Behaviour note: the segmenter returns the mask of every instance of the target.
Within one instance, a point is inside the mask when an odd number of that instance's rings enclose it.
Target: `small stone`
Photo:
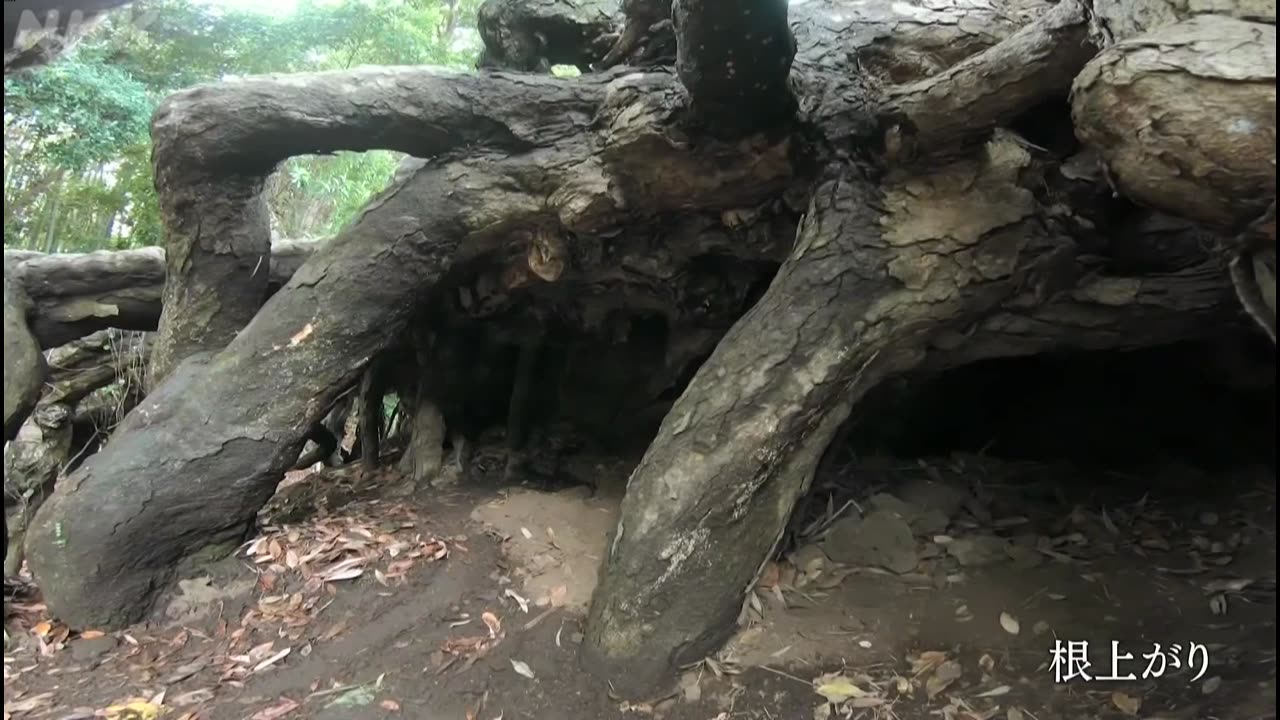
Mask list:
[[[104,636],[90,639],[79,639],[70,643],[71,653],[74,660],[82,662],[98,658],[117,647],[117,639],[109,634]]]
[[[910,527],[904,519],[896,514],[885,510],[877,510],[863,518],[849,517],[836,522],[824,545],[826,553],[833,561],[845,564],[863,566],[879,566],[900,574],[914,570],[918,564],[915,540]]]
[[[950,517],[935,508],[924,511],[915,517],[910,524],[914,532],[923,536],[935,535],[946,530],[950,523]]]
[[[979,535],[957,539],[946,546],[948,553],[955,558],[962,566],[971,567],[995,564],[1009,560],[1008,543],[999,537],[988,535]]]
[[[1206,511],[1200,514],[1200,522],[1207,526],[1211,526],[1216,525],[1219,521],[1219,517],[1216,512]]]
[[[868,499],[866,504],[871,512],[882,511],[895,514],[909,522],[913,518],[920,513],[919,508],[903,501],[894,495],[887,493],[878,493]]]

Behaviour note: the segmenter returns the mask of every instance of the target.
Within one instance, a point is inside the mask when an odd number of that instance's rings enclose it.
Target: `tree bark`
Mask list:
[[[676,667],[696,661],[722,643],[734,627],[746,591],[784,530],[794,502],[805,490],[827,441],[860,396],[882,378],[921,365],[939,340],[967,336],[973,325],[1005,304],[1016,309],[1024,288],[1051,288],[1063,266],[1075,266],[1076,247],[1071,237],[1056,234],[1030,190],[1018,186],[1018,176],[1032,165],[1027,152],[1011,140],[990,143],[985,161],[961,161],[927,174],[892,177],[879,189],[855,170],[837,166],[817,191],[793,252],[760,302],[727,334],[672,409],[630,482],[603,579],[593,598],[583,654],[584,666],[604,672],[618,691],[630,696],[645,695],[670,679]],[[1076,343],[1093,334],[1087,327],[1078,333],[1058,332],[1057,342]]]
[[[626,219],[702,206],[713,212],[760,202],[786,185],[792,166],[784,146],[755,145],[747,157],[715,144],[689,151],[673,138],[667,119],[681,111],[670,77],[616,78],[598,78],[573,83],[525,76],[450,76],[428,69],[391,69],[231,82],[204,92],[209,109],[186,108],[194,123],[183,131],[243,140],[248,148],[277,136],[284,146],[297,142],[296,118],[323,118],[339,96],[351,113],[313,130],[312,138],[375,140],[365,132],[339,131],[342,121],[361,129],[382,124],[383,113],[422,109],[422,97],[441,97],[441,107],[399,130],[421,150],[434,138],[442,150],[456,137],[440,130],[458,122],[460,135],[490,149],[487,156],[409,163],[393,187],[373,202],[356,223],[316,252],[223,352],[193,357],[126,418],[106,446],[60,486],[38,516],[28,538],[29,560],[52,611],[78,626],[117,626],[142,617],[181,564],[191,559],[229,551],[242,536],[286,469],[297,459],[308,430],[373,357],[395,338],[418,302],[447,268],[461,244],[463,259],[519,247],[517,257],[528,257],[529,227],[566,234],[599,232]],[[281,128],[270,125],[271,112],[257,109],[295,103]],[[720,170],[711,180],[700,170],[713,157]],[[266,100],[274,86],[284,94],[277,100]],[[387,95],[403,91],[402,103]]]
[[[857,70],[856,59],[876,38],[859,31],[909,21],[909,4],[881,16],[854,11],[843,21],[819,1],[794,8],[796,123],[765,122],[768,132],[749,134],[729,120],[714,134],[718,96],[692,73],[613,71],[568,79],[498,73],[459,75],[403,68],[246,79],[180,93],[156,116],[156,152],[162,195],[214,200],[185,207],[179,228],[238,222],[226,209],[249,200],[248,187],[288,154],[381,147],[421,156],[343,233],[314,254],[223,349],[210,336],[124,421],[108,445],[60,485],[35,520],[28,542],[30,561],[51,612],[74,626],[115,627],[139,618],[184,566],[235,547],[320,418],[420,312],[516,325],[552,315],[569,327],[601,332],[616,311],[658,313],[679,340],[727,332],[671,411],[632,480],[588,624],[583,660],[627,694],[641,694],[724,639],[832,433],[862,394],[888,375],[955,357],[1014,353],[1051,345],[1110,347],[1197,333],[1207,321],[1240,320],[1225,269],[1191,243],[1166,246],[1118,224],[1104,203],[1105,189],[1061,158],[997,127],[1046,97],[1018,83],[1062,80],[1061,64],[1078,60],[1079,6],[1063,5],[1030,30],[1019,31],[988,4],[977,16],[993,23],[962,32],[983,57],[920,90],[922,62],[884,62],[904,76],[896,89]],[[259,291],[242,278],[221,286],[219,278],[261,247],[237,255],[200,238],[175,241],[167,274],[182,317],[218,292]],[[959,153],[909,168],[877,155],[890,107],[916,110],[928,149],[956,143]],[[908,54],[956,31],[908,33],[895,46]],[[689,6],[688,38],[726,8]],[[994,96],[992,112],[958,112]],[[924,107],[945,108],[957,118],[931,119]],[[1006,83],[1020,88],[1006,99],[990,91]],[[181,346],[170,322],[167,347]]]
[[[40,347],[28,324],[28,309],[31,301],[15,280],[11,279],[11,265],[6,258],[3,294],[4,392],[4,430],[6,442],[13,439],[39,398],[45,374],[45,361],[40,351]]]
[[[416,184],[403,183],[377,200],[384,212],[368,214],[314,255],[221,354],[188,359],[122,422],[107,445],[60,485],[36,518],[27,541],[29,561],[57,615],[79,626],[120,626],[141,617],[180,564],[198,553],[227,553],[236,546],[283,474],[295,462],[312,425],[323,418],[342,389],[355,382],[369,358],[394,337],[423,278],[438,277],[460,240],[456,207],[446,200],[447,168],[431,167],[415,174]]]
[[[1115,189],[1137,203],[1194,220],[1239,238],[1223,244],[1239,299],[1274,342],[1276,333],[1274,212],[1276,201],[1276,26],[1217,15],[1204,15],[1141,32],[1118,42],[1095,57],[1073,83],[1072,117],[1079,138],[1097,151]]]
[[[614,29],[614,16],[618,9],[616,0],[591,0],[587,2],[564,3],[558,0],[488,0],[480,5],[477,14],[477,29],[485,47],[477,63],[477,67],[547,73],[555,65],[570,65],[585,73],[607,50],[607,39]]]
[[[691,109],[702,127],[716,135],[746,134],[778,126],[793,118],[797,105],[788,80],[797,45],[788,22],[788,3],[784,0],[673,0],[671,11],[677,42],[676,71],[691,96]]]
[[[926,154],[988,132],[1015,119],[1017,115],[1046,100],[1065,95],[1075,77],[1097,50],[1089,39],[1089,9],[1077,0],[1064,0],[1038,20],[1025,26],[1006,40],[939,73],[915,82],[889,88],[881,122],[890,128],[884,144],[889,161],[910,162],[919,154]]]
[[[152,387],[166,376],[179,362],[192,354],[219,350],[253,318],[267,296],[270,261],[270,233],[269,212],[262,191],[265,174],[247,174],[213,177],[170,161],[159,131],[153,131],[155,175],[165,229],[166,277],[156,346],[147,383]],[[165,115],[157,113],[157,123],[162,123]]]
[[[217,93],[201,86],[169,96],[157,111],[152,124],[153,162],[166,227],[167,267],[164,306],[153,362],[152,383],[158,382],[185,357],[198,352],[217,352],[255,315],[265,295],[270,251],[268,214],[262,196],[263,182],[282,159],[317,151],[389,149],[428,159],[462,148],[518,151],[539,145],[538,139],[524,137],[526,108],[511,104],[528,91],[515,82],[495,83],[478,77],[408,68],[367,68],[352,71],[286,78],[267,76],[223,83]]]
[[[6,446],[4,472],[6,551],[5,576],[15,576],[23,561],[23,538],[31,517],[53,490],[57,478],[80,459],[77,455],[88,450],[74,443],[73,424],[82,401],[96,391],[117,382],[121,383],[121,398],[128,397],[128,387],[140,385],[149,345],[146,338],[114,331],[98,333],[49,352],[47,362],[49,370],[47,387],[31,415]],[[123,408],[115,406],[117,416],[123,414]]]
[[[1097,151],[1116,189],[1139,204],[1237,233],[1263,214],[1276,198],[1276,26],[1216,16],[1201,16],[1121,40],[1097,55],[1076,79],[1072,91],[1072,119],[1080,140]]]
[[[361,464],[366,472],[376,471],[380,465],[381,453],[381,440],[384,434],[384,411],[383,402],[386,386],[384,363],[376,359],[367,366],[360,383],[360,428]]]
[[[5,249],[6,266],[11,267],[13,280],[30,300],[29,323],[40,348],[51,349],[107,328],[140,331],[154,331],[158,328],[165,277],[165,251],[161,248],[150,247],[133,250],[96,252],[84,254],[53,254]],[[273,243],[267,292],[278,290],[314,250],[318,242],[284,240]]]

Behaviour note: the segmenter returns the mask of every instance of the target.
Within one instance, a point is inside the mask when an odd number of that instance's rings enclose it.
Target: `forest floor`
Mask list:
[[[646,703],[623,703],[575,662],[584,614],[628,469],[602,463],[595,493],[581,487],[546,493],[481,479],[404,496],[392,472],[366,479],[348,468],[289,478],[263,517],[261,535],[206,577],[187,580],[153,623],[117,633],[66,627],[45,617],[36,588],[28,586],[6,608],[5,718],[242,719],[412,718],[426,720],[583,720],[649,717],[688,720],[851,718],[1047,720],[1129,718],[1250,720],[1276,717],[1275,610],[1275,475],[1264,470],[1209,476],[1178,469],[1137,477],[959,456],[932,462],[864,461],[818,483],[798,549],[769,566],[743,611],[741,631],[724,651],[687,670],[674,692]]]

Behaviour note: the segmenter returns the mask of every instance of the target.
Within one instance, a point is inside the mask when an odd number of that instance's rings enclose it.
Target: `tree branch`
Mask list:
[[[881,115],[888,132],[885,143],[888,154],[906,160],[978,135],[1008,121],[1046,99],[1066,96],[1074,77],[1097,51],[1089,39],[1089,12],[1079,0],[1062,0],[1055,8],[996,45],[933,76],[905,85],[888,88]]]

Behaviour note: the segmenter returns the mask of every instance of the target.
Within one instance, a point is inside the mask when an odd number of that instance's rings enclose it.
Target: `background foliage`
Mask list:
[[[112,13],[97,31],[63,59],[43,69],[4,79],[4,245],[47,251],[80,252],[160,244],[164,238],[152,181],[148,127],[154,108],[166,95],[183,88],[236,75],[340,69],[363,65],[438,65],[469,70],[481,45],[474,30],[477,0],[301,0],[291,13],[275,15],[231,8],[214,0],[143,0],[129,10]],[[267,185],[277,233],[284,238],[327,237],[349,222],[368,199],[388,183],[400,156],[387,151],[292,158],[282,165]]]

